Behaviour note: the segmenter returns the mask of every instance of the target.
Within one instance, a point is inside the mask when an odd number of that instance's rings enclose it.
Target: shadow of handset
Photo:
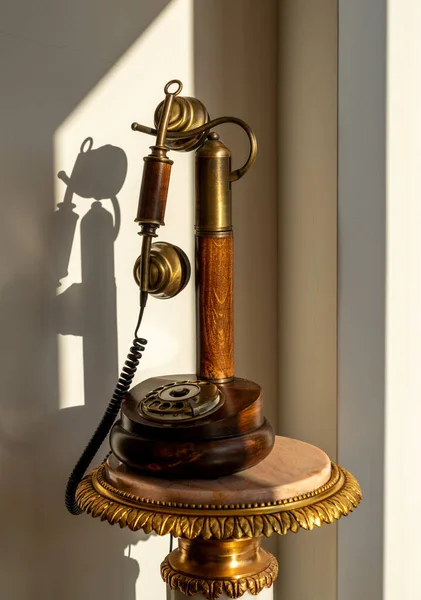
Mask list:
[[[77,195],[81,198],[99,201],[110,199],[114,210],[114,240],[118,235],[120,224],[120,211],[117,196],[123,186],[127,172],[127,158],[125,152],[119,147],[108,145],[93,149],[93,141],[92,137],[87,137],[82,144],[70,177],[62,170],[57,175],[67,186],[63,201],[58,206],[54,216],[54,229],[56,236],[56,274],[58,282],[68,275],[68,267],[78,216],[73,209],[77,206],[73,203],[73,196]]]
[[[103,200],[114,197],[118,194],[124,183],[127,172],[127,159],[126,155],[122,149],[108,144],[93,150],[93,138],[87,137],[82,144],[70,177],[67,176],[64,171],[60,171],[57,176],[66,183],[71,192],[76,194],[83,198],[91,198],[97,200]]]

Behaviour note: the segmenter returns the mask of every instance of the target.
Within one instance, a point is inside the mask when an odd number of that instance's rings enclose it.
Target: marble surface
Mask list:
[[[331,469],[330,459],[321,449],[301,441],[284,437],[276,436],[274,447],[269,456],[257,465],[245,471],[217,479],[165,479],[145,476],[131,472],[112,455],[108,460],[106,474],[108,481],[119,489],[153,501],[208,505],[219,505],[249,503],[264,503],[282,500],[305,494],[323,485],[330,479]]]

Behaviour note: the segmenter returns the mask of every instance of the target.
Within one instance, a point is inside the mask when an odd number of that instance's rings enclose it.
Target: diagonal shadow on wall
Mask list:
[[[107,0],[102,2],[64,1],[34,3],[19,0],[4,3],[0,9],[0,60],[2,76],[0,171],[0,196],[4,215],[0,223],[0,253],[3,258],[0,276],[0,377],[2,388],[0,403],[0,512],[2,519],[0,582],[3,597],[12,600],[57,598],[61,600],[97,598],[134,600],[138,565],[124,555],[124,548],[142,537],[99,525],[84,515],[76,519],[66,514],[63,504],[64,477],[80,451],[80,440],[88,438],[112,391],[117,374],[115,287],[113,267],[113,244],[116,232],[110,204],[89,200],[93,204],[82,225],[87,234],[91,226],[103,232],[84,242],[83,282],[56,299],[57,270],[56,255],[63,251],[64,238],[55,239],[50,236],[57,215],[52,215],[54,174],[52,139],[57,128],[170,2],[166,1],[144,2],[128,0],[122,5]],[[83,335],[86,406],[59,412],[57,330],[65,334]],[[108,248],[101,270],[96,269],[100,251]],[[120,176],[115,171],[115,160],[107,165],[112,179]],[[97,293],[101,287],[106,299],[98,310]]]

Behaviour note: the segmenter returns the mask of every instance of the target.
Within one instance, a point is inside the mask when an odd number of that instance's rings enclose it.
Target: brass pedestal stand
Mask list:
[[[78,488],[77,498],[79,506],[94,517],[137,531],[141,529],[147,533],[154,531],[159,535],[171,534],[179,539],[179,548],[170,553],[161,564],[161,575],[171,589],[177,589],[187,596],[202,594],[209,600],[213,600],[224,594],[231,598],[239,598],[246,592],[256,595],[275,581],[278,569],[276,558],[260,547],[261,536],[296,532],[301,528],[309,530],[334,521],[354,510],[361,500],[361,490],[355,478],[344,469],[330,462],[325,453],[311,445],[287,438],[277,437],[272,453],[258,465],[240,473],[215,480],[166,480],[148,477],[131,472],[113,457],[87,475]]]
[[[161,564],[161,573],[164,580],[171,589],[177,589],[187,596],[201,594],[210,599],[215,599],[224,593],[231,598],[238,598],[247,591],[257,595],[265,587],[269,588],[277,577],[278,569],[276,558],[261,547],[260,537],[251,539],[209,540],[197,539],[191,540],[180,538],[179,543],[179,548],[170,553]]]

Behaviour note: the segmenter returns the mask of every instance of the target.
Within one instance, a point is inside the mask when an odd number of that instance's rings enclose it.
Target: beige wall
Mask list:
[[[279,421],[279,433],[312,443],[324,449],[334,460],[336,456],[337,431],[337,139],[337,0],[284,0],[280,2],[279,27],[279,213],[278,217],[279,255]],[[336,600],[336,525],[308,533],[303,532],[279,540],[280,573],[279,578],[279,599],[298,600]]]
[[[277,24],[277,0],[265,0],[258,2],[251,0],[196,0],[195,5],[194,31],[195,35],[195,90],[198,97],[205,100],[212,117],[223,115],[236,115],[248,122],[256,133],[258,142],[258,156],[252,168],[242,180],[233,184],[233,214],[235,249],[234,266],[235,322],[235,367],[237,375],[257,382],[263,387],[265,415],[276,429],[279,404],[278,381],[277,316],[278,282],[277,263],[277,183],[278,173],[277,150]],[[230,125],[221,127],[221,138],[232,150],[234,168],[244,162],[248,151],[246,135],[239,129]],[[263,541],[272,552],[276,552],[276,538]]]
[[[363,501],[352,519],[343,519],[338,526],[338,600],[353,600],[357,598],[383,599],[384,457],[385,398],[385,296],[386,274],[386,79],[387,52],[386,39],[387,0],[339,0],[339,74],[338,201],[339,271],[338,290],[338,460],[357,477],[363,492]],[[407,600],[408,596],[403,593],[397,597]]]
[[[210,2],[199,0],[195,4],[195,52],[194,56],[195,88],[197,96],[204,99],[212,117],[223,115],[236,115],[248,122],[256,133],[258,144],[258,156],[252,168],[242,180],[232,185],[235,250],[235,366],[237,375],[257,381],[263,386],[266,414],[275,425],[277,418],[277,238],[277,108],[277,0],[264,0],[258,3],[251,0],[218,0]],[[234,169],[245,161],[248,151],[247,137],[238,127],[227,125],[220,128],[221,137],[232,151]]]
[[[106,405],[131,340],[137,311],[137,295],[130,270],[140,247],[134,217],[139,190],[142,161],[152,140],[130,131],[132,120],[150,124],[165,83],[176,76],[184,81],[186,95],[195,94],[205,102],[213,116],[232,114],[246,119],[255,128],[260,144],[259,159],[245,179],[234,186],[236,330],[236,373],[257,381],[264,387],[267,414],[275,425],[277,418],[277,193],[276,120],[277,39],[276,0],[221,2],[182,0],[152,2],[129,0],[123,3],[82,1],[31,4],[28,0],[19,0],[0,10],[2,79],[0,193],[4,218],[0,221],[3,264],[0,274],[1,330],[0,467],[3,486],[0,509],[9,518],[2,524],[0,582],[3,595],[14,600],[51,598],[87,600],[97,596],[104,600],[159,600],[166,591],[158,567],[168,550],[169,539],[122,531],[85,516],[72,517],[66,513],[63,500],[66,478]],[[65,184],[56,177],[59,170],[70,174],[85,137],[94,137],[94,149],[108,143],[123,149],[128,159],[127,178],[118,196],[122,217],[121,231],[112,247],[114,263],[101,263],[93,278],[97,282],[106,274],[110,293],[100,295],[94,281],[87,294],[86,277],[82,275],[80,223],[90,211],[93,199],[73,198],[79,218],[67,276],[63,278],[56,297],[55,258],[63,251],[60,236],[55,237],[53,212],[65,193]],[[136,381],[156,373],[188,372],[194,368],[194,287],[192,283],[180,296],[167,303],[151,300],[146,311],[143,332],[149,341]],[[159,238],[181,245],[192,258],[193,171],[191,155],[175,155],[165,226]],[[223,140],[232,147],[234,165],[239,165],[247,153],[246,137],[228,126],[221,130]],[[86,343],[97,346],[98,361],[87,358]],[[92,237],[89,254],[94,255],[99,242],[97,232]],[[89,303],[89,311],[77,312],[80,296]],[[111,201],[104,200],[103,208],[112,219]],[[64,305],[60,319],[57,315],[57,303]],[[102,318],[107,304],[109,319]]]
[[[2,26],[4,103],[4,155],[1,198],[8,210],[8,221],[3,221],[2,254],[9,258],[1,278],[3,374],[1,459],[4,477],[16,477],[22,487],[19,503],[11,492],[2,496],[2,511],[23,515],[16,523],[6,522],[5,537],[11,540],[1,574],[2,587],[13,599],[56,596],[63,600],[76,596],[81,600],[99,592],[104,600],[114,598],[123,590],[125,600],[158,600],[164,592],[157,567],[167,548],[167,540],[128,534],[84,518],[73,520],[62,509],[63,487],[68,470],[101,412],[102,396],[88,403],[77,392],[77,385],[83,386],[82,348],[74,334],[57,344],[57,328],[51,313],[55,299],[55,282],[50,273],[50,218],[55,202],[62,201],[63,184],[55,179],[58,169],[70,171],[82,138],[92,134],[97,145],[112,143],[126,150],[129,161],[128,178],[121,199],[124,232],[115,245],[120,366],[130,339],[135,298],[132,302],[130,265],[138,245],[131,218],[137,198],[141,159],[150,143],[123,129],[134,119],[149,123],[164,81],[177,76],[186,82],[186,92],[195,94],[207,104],[212,117],[230,113],[246,120],[258,134],[259,156],[251,172],[233,187],[235,238],[236,373],[259,382],[264,388],[266,414],[280,433],[316,444],[335,459],[337,448],[337,0],[282,0],[178,0],[155,3],[127,2],[125,18],[108,1],[109,9],[100,20],[91,2],[74,2],[67,15],[63,1],[44,19],[26,14],[28,1],[16,2]],[[337,600],[337,554],[336,525],[268,541],[272,548],[279,547],[280,571],[276,594],[279,600]],[[147,333],[151,340],[139,378],[157,372],[184,371],[194,364],[193,331],[193,295],[191,287],[173,304],[148,306]],[[161,236],[192,251],[191,157],[176,155],[165,233]],[[234,167],[246,156],[246,137],[229,125],[221,129],[222,140],[232,148]],[[37,489],[35,509],[49,517],[36,523],[20,505]],[[32,477],[40,460],[47,464],[53,453],[54,458],[36,485]],[[80,265],[74,256],[70,275],[73,283],[80,281]],[[25,381],[20,383],[21,362],[27,364]],[[89,205],[79,205],[81,219]]]
[[[84,515],[72,518],[64,508],[64,489],[69,472],[93,431],[108,402],[131,341],[137,313],[138,294],[132,278],[132,264],[140,248],[135,221],[143,156],[149,153],[150,140],[129,130],[132,120],[151,123],[153,112],[163,95],[163,85],[176,75],[184,81],[186,94],[194,92],[193,63],[192,0],[144,2],[128,0],[123,7],[114,1],[95,2],[82,0],[33,3],[21,0],[1,6],[0,58],[2,78],[0,168],[1,235],[0,306],[1,331],[0,464],[1,480],[0,513],[9,516],[2,523],[0,578],[1,596],[10,600],[45,599],[158,600],[166,594],[158,566],[168,550],[170,540],[114,528]],[[72,197],[79,218],[66,276],[59,287],[55,260],[65,254],[54,207],[63,200],[66,187],[56,174],[63,169],[70,176],[83,139],[92,135],[95,149],[106,144],[119,147],[127,156],[128,168],[123,187],[117,195],[122,217],[121,230],[115,242],[101,227],[102,220],[81,252],[81,223],[92,210],[93,198]],[[162,372],[188,372],[194,368],[194,285],[171,302],[149,301],[142,331],[149,341],[136,380]],[[160,233],[161,239],[178,243],[192,256],[192,208],[193,174],[192,156],[176,156],[166,215],[168,224]],[[181,35],[175,49],[161,58],[153,54],[163,39],[169,39],[175,30]],[[113,221],[111,201],[105,198],[101,215]],[[96,268],[82,271],[81,264],[96,264]],[[109,252],[97,255],[106,244]],[[95,460],[102,460],[105,450]]]

